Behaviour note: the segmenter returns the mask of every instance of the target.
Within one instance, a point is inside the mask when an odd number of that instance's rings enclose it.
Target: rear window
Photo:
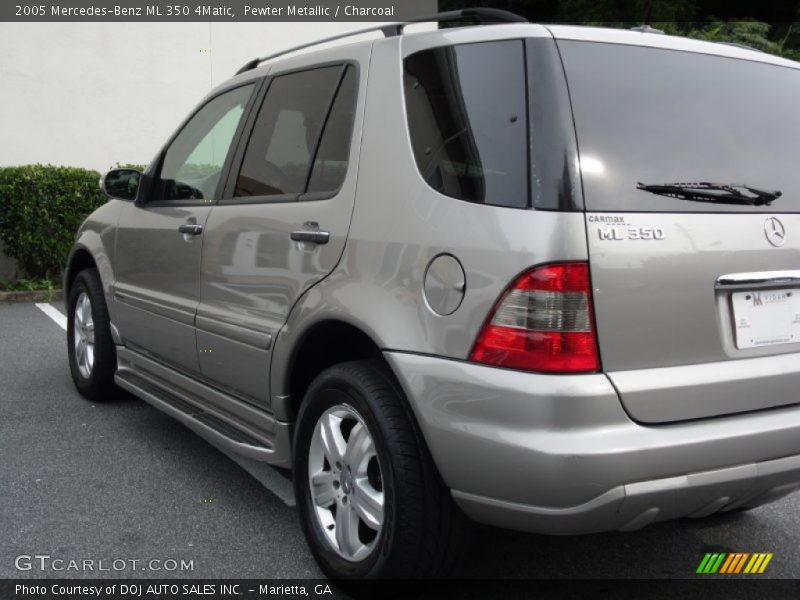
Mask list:
[[[466,201],[502,206],[523,208],[528,206],[528,148],[524,46],[521,40],[465,44],[425,50],[406,57],[404,80],[408,123],[414,156],[421,175],[431,187],[443,194]]]
[[[587,211],[731,212],[800,212],[800,179],[797,175],[800,152],[800,70],[738,59],[678,51],[590,42],[560,41],[560,46],[572,99]],[[779,190],[784,194],[768,207],[698,202],[657,195],[636,189],[637,182],[648,184],[707,182],[744,185],[763,190]]]

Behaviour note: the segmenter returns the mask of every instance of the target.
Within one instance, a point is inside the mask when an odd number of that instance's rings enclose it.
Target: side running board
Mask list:
[[[274,447],[257,439],[233,425],[154,384],[130,370],[120,368],[115,375],[115,382],[122,388],[141,398],[153,406],[181,422],[196,433],[216,446],[245,457],[272,463],[278,462]]]

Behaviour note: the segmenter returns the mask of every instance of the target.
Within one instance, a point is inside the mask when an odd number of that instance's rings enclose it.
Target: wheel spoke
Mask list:
[[[351,431],[344,457],[344,462],[349,465],[355,474],[360,475],[365,475],[368,461],[369,458],[375,454],[373,441],[366,427],[361,423],[357,423]]]
[[[335,501],[335,490],[333,486],[333,482],[335,478],[332,472],[328,471],[321,471],[311,477],[312,489],[312,494],[316,505],[323,508],[331,506]]]
[[[325,454],[331,466],[342,461],[345,444],[339,426],[341,420],[333,415],[328,415],[327,418],[323,418],[321,424],[322,427],[321,436]]]
[[[336,516],[336,540],[340,550],[347,556],[354,556],[359,548],[362,545],[358,537],[358,517],[349,504],[341,504],[337,507]]]
[[[369,484],[365,477],[355,481],[354,492],[352,497],[353,507],[358,515],[364,522],[369,527],[374,530],[379,530],[383,523],[383,513],[384,497],[383,492],[375,490]]]

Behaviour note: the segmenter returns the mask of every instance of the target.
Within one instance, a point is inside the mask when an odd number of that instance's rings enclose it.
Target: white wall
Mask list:
[[[226,80],[248,60],[310,41],[369,26],[361,23],[0,23],[0,166],[45,163],[107,170],[116,163],[148,163],[185,116],[212,87]]]

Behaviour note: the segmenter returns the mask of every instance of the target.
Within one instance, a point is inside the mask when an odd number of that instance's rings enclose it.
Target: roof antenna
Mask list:
[[[666,33],[662,30],[652,27],[648,24],[650,20],[651,16],[653,1],[649,0],[646,9],[644,18],[642,24],[638,26],[630,28],[632,31],[636,31],[642,33],[648,33],[662,34]]]

